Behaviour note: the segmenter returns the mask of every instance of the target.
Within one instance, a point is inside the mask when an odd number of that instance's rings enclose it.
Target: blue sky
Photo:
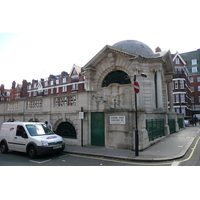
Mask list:
[[[154,51],[158,45],[163,50],[171,50],[171,53],[192,51],[200,48],[199,41],[200,30],[199,29],[199,20],[198,0],[183,1],[179,0],[171,0],[167,1],[157,0],[142,0],[138,1],[132,0],[86,0],[84,1],[80,0],[66,1],[62,0],[52,1],[36,0],[31,2],[23,0],[11,1],[0,1],[0,65],[4,72],[0,74],[0,84],[5,84],[6,88],[10,88],[13,80],[20,84],[24,78],[29,82],[33,79],[47,78],[50,74],[59,74],[63,71],[71,72],[70,71],[74,63],[82,67],[106,45],[111,45],[122,40],[132,39],[140,41],[148,45]]]

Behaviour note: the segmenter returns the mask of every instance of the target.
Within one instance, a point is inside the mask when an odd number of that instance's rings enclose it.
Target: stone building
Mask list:
[[[136,107],[139,135],[139,150],[147,148],[156,139],[178,130],[184,125],[180,123],[181,115],[174,112],[173,106],[172,83],[172,76],[174,73],[174,67],[171,56],[170,51],[154,53],[147,45],[141,42],[133,40],[126,40],[117,43],[111,46],[107,45],[102,49],[80,70],[75,69],[76,73],[72,70],[70,74],[70,78],[68,83],[61,83],[68,88],[65,92],[59,92],[60,90],[55,77],[48,81],[49,86],[39,83],[34,86],[28,86],[28,98],[24,99],[17,99],[11,102],[2,102],[0,105],[0,123],[7,121],[49,121],[55,132],[63,137],[67,145],[81,145],[86,146],[90,145],[114,148],[135,149],[135,139],[134,134],[136,126]],[[134,77],[139,84],[139,92],[136,96],[133,87]],[[81,90],[77,90],[80,85]],[[135,105],[137,98],[137,108]],[[51,95],[47,95],[50,91]],[[146,78],[143,78],[145,74]]]

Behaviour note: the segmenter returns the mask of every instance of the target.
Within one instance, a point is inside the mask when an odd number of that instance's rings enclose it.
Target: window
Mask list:
[[[193,83],[194,82],[194,78],[192,77],[190,77],[190,82]]]
[[[178,81],[175,81],[175,89],[178,89]]]
[[[184,89],[184,80],[180,80],[180,89]]]
[[[197,59],[192,59],[192,65],[197,65]]]
[[[17,127],[16,136],[21,136],[22,137],[25,132],[26,134],[26,132],[23,126],[19,126],[19,124]]]
[[[48,95],[48,89],[47,89],[45,90],[44,91],[44,95]]]
[[[185,94],[180,94],[181,102],[185,102]]]
[[[67,92],[67,86],[63,86],[62,88],[62,92]]]
[[[63,78],[63,83],[66,83],[66,78]]]
[[[62,97],[62,106],[67,106],[68,100],[67,102],[67,97]]]
[[[46,80],[45,85],[46,86],[48,86],[48,82]]]
[[[198,91],[200,91],[200,86],[198,86]]]
[[[51,88],[51,94],[53,94],[53,88]]]
[[[59,87],[56,88],[56,93],[59,93]]]
[[[175,95],[176,101],[177,102],[179,102],[179,95],[177,94]]]
[[[179,58],[176,58],[175,60],[175,64],[180,64],[180,62]]]
[[[51,86],[54,85],[53,81],[50,82]]]
[[[193,91],[194,93],[194,86],[192,86],[190,88],[192,93]]]
[[[200,82],[200,77],[197,77],[197,81]]]
[[[194,103],[194,97],[191,97],[191,103]]]
[[[71,106],[76,106],[76,96],[72,96],[71,99]]]
[[[78,83],[74,83],[76,84],[72,84],[72,90],[78,90]]]
[[[131,83],[130,79],[126,73],[120,70],[116,70],[118,71],[113,71],[108,74],[107,74],[102,83],[102,87],[107,87],[111,84],[113,83],[124,84],[129,84]]]
[[[37,88],[37,83],[34,84],[34,89]]]
[[[196,73],[197,71],[197,67],[192,67],[192,73]]]
[[[61,122],[58,126],[56,132],[57,134],[65,138],[76,139],[77,137],[76,131],[73,125],[69,122]]]
[[[56,84],[59,84],[59,79],[57,79],[56,82]]]
[[[200,104],[200,96],[198,96],[198,101]]]

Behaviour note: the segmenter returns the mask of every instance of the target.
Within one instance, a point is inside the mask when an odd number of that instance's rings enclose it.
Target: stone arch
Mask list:
[[[40,122],[37,118],[33,119],[32,117],[29,121],[28,119],[28,122]]]
[[[64,121],[61,119],[60,119],[54,124],[53,128],[54,132],[59,135],[65,138],[67,138],[76,139],[77,137],[77,130],[76,132],[75,126],[71,120],[66,119],[66,121]]]
[[[113,72],[116,71],[121,71],[127,74],[128,76],[129,74],[126,70],[121,67],[116,67],[115,70],[114,70],[110,68],[104,71],[105,72],[100,75],[102,76],[99,76],[97,84],[97,88],[101,88],[102,86],[102,84],[105,78],[108,74]],[[131,79],[130,82],[131,84]]]
[[[14,122],[16,120],[13,118],[8,118],[10,119],[6,121],[8,122]]]
[[[131,82],[129,77],[127,73],[121,70],[114,70],[116,71],[112,71],[107,74],[103,80],[102,85],[102,87],[107,87],[111,84],[117,83],[118,84],[130,84]]]

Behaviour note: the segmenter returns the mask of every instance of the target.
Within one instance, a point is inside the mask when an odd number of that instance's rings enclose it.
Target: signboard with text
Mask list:
[[[126,124],[125,120],[125,116],[110,116],[110,124]]]

